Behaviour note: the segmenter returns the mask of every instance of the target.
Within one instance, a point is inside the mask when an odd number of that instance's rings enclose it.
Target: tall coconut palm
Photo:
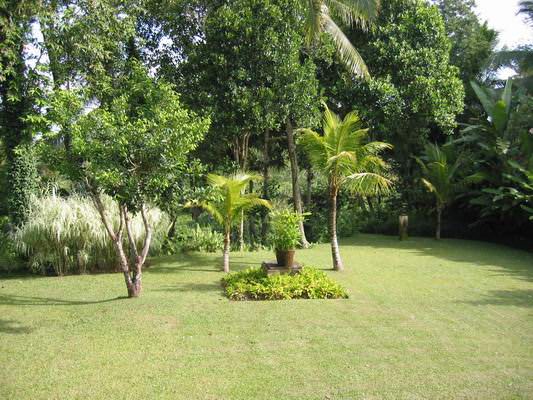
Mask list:
[[[381,151],[392,148],[390,144],[374,141],[368,143],[368,129],[363,129],[360,119],[355,112],[348,113],[342,120],[325,106],[323,122],[323,136],[309,129],[300,129],[299,143],[307,153],[315,171],[319,171],[328,177],[330,210],[329,219],[329,226],[333,266],[336,271],[344,269],[338,246],[336,227],[337,211],[337,197],[341,188],[346,187],[356,194],[363,195],[372,195],[388,191],[392,183],[385,175],[388,166],[380,156]]]
[[[256,193],[244,193],[250,181],[257,181],[261,179],[260,176],[242,173],[238,173],[227,177],[213,174],[209,174],[207,178],[209,184],[219,190],[220,196],[218,200],[210,202],[201,202],[197,204],[207,211],[223,226],[224,230],[223,267],[224,272],[229,272],[229,261],[231,229],[233,225],[239,222],[242,214],[257,206],[271,208],[270,202],[260,198]]]
[[[320,33],[324,32],[330,35],[334,42],[341,60],[352,74],[365,78],[369,76],[367,67],[359,53],[351,43],[336,23],[332,17],[336,17],[343,23],[350,26],[356,25],[364,29],[376,18],[379,10],[380,0],[300,0],[303,4],[305,12],[305,19],[306,37],[308,44],[316,39]]]
[[[459,177],[459,168],[461,164],[460,158],[455,157],[452,148],[448,146],[440,147],[436,144],[426,144],[425,151],[423,156],[416,159],[421,168],[422,172],[424,176],[421,181],[428,191],[434,194],[436,205],[436,214],[437,218],[436,222],[435,239],[439,240],[441,237],[441,228],[442,212],[447,205],[454,200],[459,188],[462,186]]]

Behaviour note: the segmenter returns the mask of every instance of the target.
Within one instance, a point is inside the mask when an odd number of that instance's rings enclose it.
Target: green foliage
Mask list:
[[[399,177],[404,181],[403,190],[412,185],[416,175],[412,156],[420,153],[429,137],[436,138],[452,134],[456,126],[456,116],[463,111],[464,90],[457,68],[450,63],[450,41],[447,36],[443,21],[438,9],[421,0],[383,0],[374,28],[362,33],[358,30],[351,30],[349,37],[357,48],[368,65],[372,78],[363,82],[355,82],[339,72],[335,65],[323,67],[321,80],[329,103],[342,113],[356,110],[372,129],[372,139],[385,141],[394,145],[395,166]]]
[[[476,100],[474,94],[469,86],[471,80],[478,79],[486,66],[497,42],[498,33],[489,27],[486,22],[482,22],[476,13],[475,4],[474,0],[437,0],[435,3],[439,9],[443,18],[446,32],[451,42],[450,63],[459,68],[459,73],[466,91],[466,105],[471,107]]]
[[[189,104],[202,112],[211,114],[212,124],[207,139],[198,155],[206,163],[215,164],[219,170],[221,159],[212,155],[231,156],[241,169],[247,170],[248,156],[247,152],[248,140],[252,145],[264,130],[278,131],[289,117],[298,124],[314,126],[317,115],[318,84],[315,75],[315,66],[308,57],[301,57],[300,50],[303,44],[303,23],[298,0],[236,0],[208,8],[204,26],[205,39],[197,44],[179,68],[181,80],[177,85]]]
[[[275,250],[292,250],[296,248],[300,242],[301,238],[301,234],[299,228],[299,222],[304,220],[304,216],[296,212],[286,209],[284,210],[276,210],[271,213],[271,242]]]
[[[222,283],[226,294],[231,300],[277,300],[300,299],[329,299],[348,298],[348,294],[345,289],[328,277],[324,272],[312,267],[304,267],[299,274],[293,274],[275,275],[267,276],[265,272],[257,268],[229,274],[222,279]]]
[[[91,272],[114,271],[118,270],[118,259],[112,243],[101,222],[99,214],[89,198],[78,196],[62,198],[55,195],[45,197],[33,198],[26,223],[16,230],[13,236],[13,240],[19,253],[28,258],[28,266],[33,272],[52,273],[59,275]],[[150,250],[152,255],[159,253],[168,227],[168,217],[156,208],[148,211],[148,218],[153,227],[153,237]],[[139,214],[132,219],[131,226],[132,235],[139,246],[143,240],[144,227]],[[104,197],[110,220],[114,227],[119,225],[118,205],[108,197]],[[129,246],[124,238],[124,247]]]
[[[171,239],[170,243],[165,243],[165,252],[168,254],[175,254],[182,252],[202,251],[212,253],[222,250],[223,246],[223,237],[222,233],[213,230],[209,227],[201,227],[198,223],[192,228],[186,226],[179,229],[176,233],[175,237]]]
[[[8,173],[8,179],[11,185],[7,205],[11,221],[15,226],[19,226],[26,221],[31,197],[36,194],[38,187],[39,174],[38,176],[36,155],[33,147],[29,145],[20,145],[14,151],[14,156],[9,166]]]
[[[9,229],[9,221],[8,217],[0,217],[0,272],[9,272],[17,270],[23,268],[23,263],[16,250],[16,247]]]
[[[105,192],[129,207],[131,211],[137,210],[143,202],[156,199],[160,193],[172,184],[186,164],[187,154],[196,147],[209,125],[209,120],[200,118],[191,112],[182,107],[178,96],[169,84],[151,79],[144,68],[132,62],[129,76],[124,77],[120,90],[110,103],[103,105],[80,118],[73,128],[72,152],[83,162],[85,173]],[[80,168],[77,164],[72,169]]]
[[[360,195],[369,195],[388,191],[392,182],[383,175],[387,169],[387,165],[379,154],[385,150],[393,148],[388,143],[373,141],[367,143],[368,129],[362,129],[362,122],[356,112],[348,113],[342,120],[326,106],[324,113],[323,128],[323,136],[309,129],[300,129],[301,135],[298,142],[305,150],[314,168],[328,177],[330,188],[336,196],[342,186],[347,186],[351,191]]]
[[[513,93],[514,82],[509,79],[503,89],[499,91],[471,83],[486,113],[486,119],[467,126],[462,132],[462,137],[455,142],[473,154],[472,178],[478,184],[468,196],[470,204],[478,210],[482,221],[509,219],[517,226],[524,226],[531,217],[533,156],[533,136],[530,131],[532,120],[530,112],[533,108],[533,103],[530,97]]]
[[[337,1],[308,1],[302,0],[304,15],[306,35],[308,44],[317,39],[321,32],[325,32],[333,41],[340,59],[352,75],[364,78],[369,78],[369,73],[366,65],[359,53],[332,18],[332,16],[337,17],[345,24],[365,29],[372,24],[378,14],[380,6],[380,0],[354,1],[341,0]]]
[[[454,154],[454,149],[450,146],[441,147],[436,144],[428,143],[425,148],[425,152],[423,156],[416,159],[421,168],[423,176],[421,180],[428,191],[434,194],[436,201],[437,208],[441,209],[453,201],[455,196],[458,192],[461,184],[460,180],[459,169],[461,165],[461,159]]]
[[[223,226],[225,231],[229,232],[230,228],[240,219],[242,212],[246,212],[255,207],[262,207],[271,208],[270,202],[260,198],[256,193],[244,193],[250,181],[260,180],[260,176],[245,174],[235,174],[228,177],[212,174],[208,175],[208,183],[219,191],[219,196],[217,201],[198,204],[207,211]]]

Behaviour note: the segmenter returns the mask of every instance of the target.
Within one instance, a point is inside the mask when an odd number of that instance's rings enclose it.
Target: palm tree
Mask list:
[[[243,173],[239,173],[227,177],[213,174],[209,174],[207,178],[209,184],[220,191],[220,196],[217,201],[207,202],[201,202],[197,204],[207,211],[223,226],[224,230],[223,267],[224,272],[229,272],[229,262],[231,227],[239,221],[243,213],[257,206],[262,206],[267,208],[271,208],[270,202],[260,198],[256,193],[244,193],[249,182],[261,180],[260,176]]]
[[[383,150],[393,148],[389,144],[381,142],[366,142],[368,135],[368,129],[362,129],[360,119],[355,112],[348,113],[342,120],[325,106],[323,125],[323,136],[309,129],[300,129],[301,135],[299,139],[299,143],[307,153],[314,170],[323,172],[328,178],[330,211],[329,225],[333,265],[334,269],[339,271],[344,269],[339,250],[336,229],[337,207],[337,197],[340,189],[346,186],[353,192],[360,195],[370,195],[385,192],[390,188],[391,181],[383,175],[388,166],[379,155]]]
[[[300,0],[303,4],[305,12],[305,18],[306,38],[308,44],[316,40],[320,33],[324,32],[330,35],[334,42],[341,60],[352,74],[366,78],[369,76],[367,67],[359,53],[332,18],[332,16],[337,17],[346,25],[357,25],[365,29],[377,16],[380,4],[380,0]]]
[[[441,237],[441,224],[442,212],[447,205],[453,200],[458,190],[461,186],[458,175],[458,169],[461,164],[461,159],[454,157],[451,146],[440,147],[436,144],[427,144],[425,147],[425,154],[420,158],[415,158],[420,166],[424,177],[421,181],[428,191],[434,194],[436,203],[436,214],[437,216],[435,236],[438,241]]]

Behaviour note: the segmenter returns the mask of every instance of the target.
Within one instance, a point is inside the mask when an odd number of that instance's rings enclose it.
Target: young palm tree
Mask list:
[[[384,176],[387,166],[385,162],[379,155],[383,150],[393,148],[389,144],[381,142],[367,142],[368,129],[362,129],[360,119],[355,112],[348,113],[342,120],[325,106],[323,125],[323,136],[309,129],[299,129],[303,134],[299,137],[299,142],[308,154],[314,169],[327,175],[329,184],[329,201],[330,205],[329,226],[333,264],[334,270],[343,270],[343,265],[340,255],[336,233],[337,197],[340,189],[346,186],[355,193],[361,195],[370,195],[385,192],[390,188],[391,181]]]
[[[380,4],[380,0],[301,0],[305,9],[306,33],[307,42],[310,43],[317,38],[320,33],[325,32],[331,36],[335,44],[341,60],[352,74],[365,78],[369,76],[367,68],[361,56],[332,18],[332,16],[337,17],[346,25],[357,25],[365,29],[377,16]]]
[[[224,228],[223,268],[224,272],[229,272],[229,260],[231,227],[235,224],[240,221],[241,214],[257,206],[261,206],[271,208],[270,202],[260,198],[254,193],[244,193],[250,181],[256,181],[261,179],[260,176],[241,173],[227,177],[213,174],[209,174],[207,178],[210,185],[216,188],[220,191],[220,197],[218,201],[208,202],[202,202],[198,204],[211,214]]]
[[[424,156],[416,159],[421,167],[424,176],[421,180],[428,191],[434,194],[436,203],[436,214],[437,216],[435,237],[438,241],[441,237],[441,224],[442,212],[447,205],[453,200],[460,186],[458,174],[458,169],[461,163],[459,158],[455,158],[450,150],[446,151],[435,144],[426,144]],[[451,149],[449,146],[445,149]]]

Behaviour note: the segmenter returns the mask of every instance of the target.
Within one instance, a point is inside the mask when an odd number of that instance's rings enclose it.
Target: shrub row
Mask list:
[[[345,289],[335,282],[324,272],[311,267],[304,267],[299,274],[272,275],[268,276],[261,268],[254,268],[229,274],[222,279],[222,283],[226,295],[232,300],[273,300],[296,299],[328,299],[347,298],[348,295]]]

